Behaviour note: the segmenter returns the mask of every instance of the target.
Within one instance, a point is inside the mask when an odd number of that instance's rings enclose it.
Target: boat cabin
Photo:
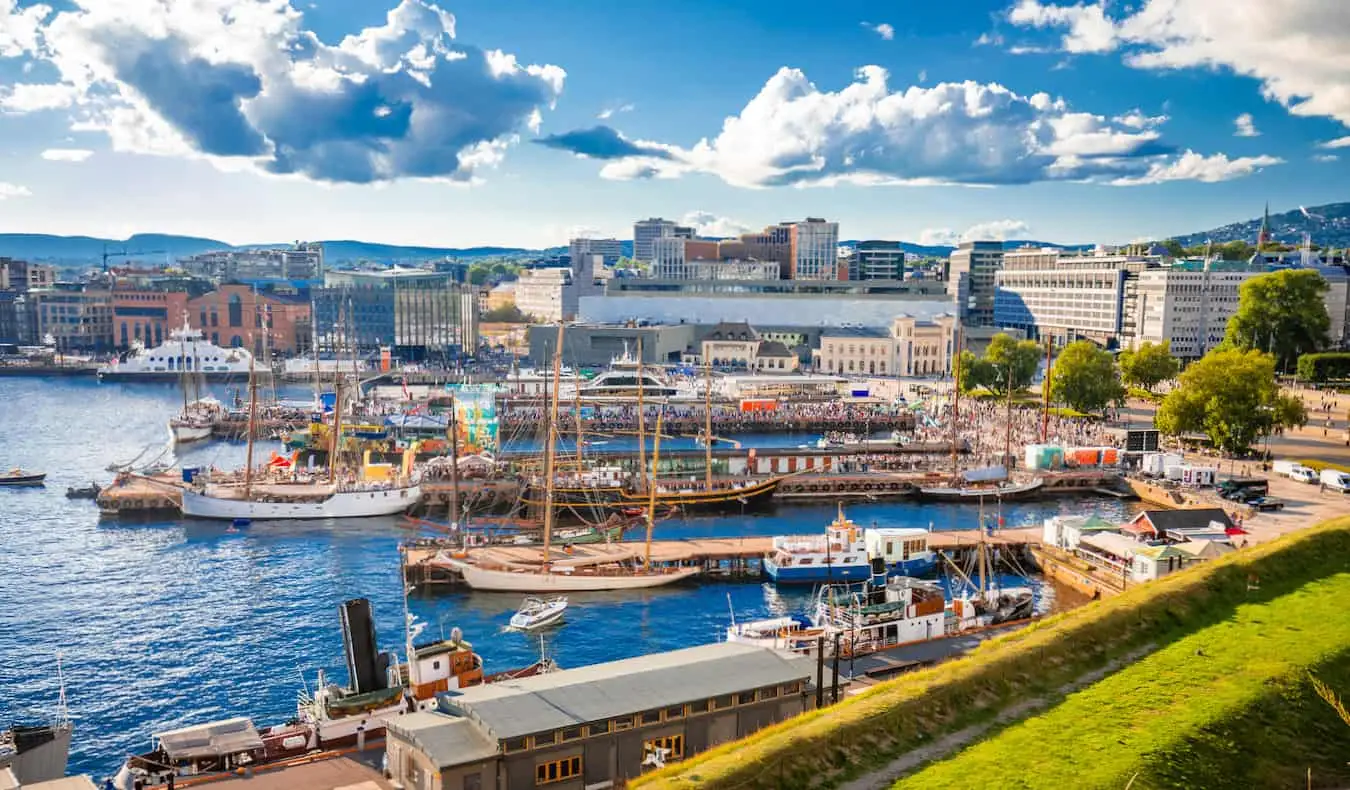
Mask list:
[[[888,574],[905,576],[927,574],[936,568],[936,554],[928,545],[929,532],[924,528],[875,528],[864,529],[864,537],[867,553],[870,559],[884,558]]]
[[[435,694],[479,684],[483,682],[483,665],[481,657],[473,651],[471,644],[465,641],[443,640],[414,646],[415,670],[410,679],[414,684],[412,690],[417,699],[432,699]]]

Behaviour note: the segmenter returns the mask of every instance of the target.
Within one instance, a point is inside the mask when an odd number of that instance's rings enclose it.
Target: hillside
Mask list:
[[[1324,247],[1344,248],[1350,245],[1350,202],[1307,207],[1313,218],[1307,217],[1297,208],[1279,213],[1271,213],[1271,229],[1274,240],[1285,244],[1302,245],[1303,233],[1311,233],[1314,244]],[[1204,231],[1172,237],[1185,246],[1201,245],[1208,241],[1219,243],[1238,240],[1255,243],[1263,218],[1258,216],[1251,219]]]

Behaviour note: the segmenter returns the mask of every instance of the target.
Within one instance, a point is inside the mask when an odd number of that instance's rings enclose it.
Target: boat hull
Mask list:
[[[977,502],[982,499],[997,499],[1006,501],[1034,497],[1040,494],[1044,483],[1039,479],[1031,483],[1020,485],[995,488],[931,488],[919,487],[918,496],[922,501],[941,502]]]
[[[812,584],[834,582],[862,581],[871,577],[870,567],[867,563],[837,564],[782,567],[770,558],[766,558],[763,563],[765,573],[774,582],[780,584]]]
[[[936,556],[931,556],[891,562],[887,566],[887,576],[926,576],[934,573],[937,566]]]
[[[99,370],[97,376],[100,381],[118,382],[165,383],[179,383],[182,377],[182,372],[159,371],[149,372],[131,371]],[[249,373],[246,367],[241,370],[192,372],[194,376],[199,376],[206,381],[219,383],[226,382],[237,383],[247,378]],[[259,369],[253,374],[259,381],[271,379],[270,371]]]
[[[4,477],[0,477],[0,486],[13,487],[35,487],[44,485],[46,473],[39,474],[21,475]]]
[[[182,444],[208,440],[212,435],[213,430],[211,425],[198,425],[176,424],[171,423],[169,428],[171,437],[175,443]]]
[[[461,574],[466,584],[476,591],[534,593],[608,591],[651,588],[669,585],[691,578],[700,571],[696,568],[681,568],[671,572],[651,574],[611,575],[576,573],[549,573],[517,572],[476,567],[470,563],[457,562],[453,565]]]
[[[228,520],[242,519],[255,520],[310,520],[336,518],[358,518],[397,515],[407,510],[420,500],[420,486],[412,486],[407,488],[369,491],[336,492],[317,502],[270,502],[212,497],[190,490],[184,490],[182,496],[182,511],[184,515],[197,518]]]

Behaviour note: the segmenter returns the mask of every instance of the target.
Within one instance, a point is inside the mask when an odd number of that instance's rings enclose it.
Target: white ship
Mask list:
[[[253,355],[245,348],[222,348],[206,340],[201,331],[186,326],[171,332],[169,340],[160,346],[148,349],[137,345],[123,358],[98,368],[100,379],[142,381],[178,381],[185,374],[204,377],[208,380],[241,379],[249,374]]]
[[[417,484],[363,484],[339,485],[321,482],[263,482],[246,487],[239,484],[212,485],[208,483],[198,489],[187,489],[182,492],[182,513],[189,517],[229,520],[240,519],[255,520],[353,518],[393,515],[404,512],[419,500],[421,487]]]

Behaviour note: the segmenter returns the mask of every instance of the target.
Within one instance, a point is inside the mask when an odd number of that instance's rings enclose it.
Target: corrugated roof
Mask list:
[[[1132,539],[1119,534],[1106,532],[1083,535],[1080,540],[1080,544],[1107,552],[1123,558],[1131,557],[1141,552],[1139,550],[1148,547]]]
[[[717,643],[469,688],[451,698],[451,703],[485,726],[495,738],[504,739],[578,725],[747,690],[810,678],[815,669],[811,659],[751,645],[732,643]]]
[[[415,712],[407,715],[389,720],[387,729],[402,739],[411,743],[442,768],[488,759],[498,752],[498,745],[480,730],[475,723],[467,719],[431,712]]]

